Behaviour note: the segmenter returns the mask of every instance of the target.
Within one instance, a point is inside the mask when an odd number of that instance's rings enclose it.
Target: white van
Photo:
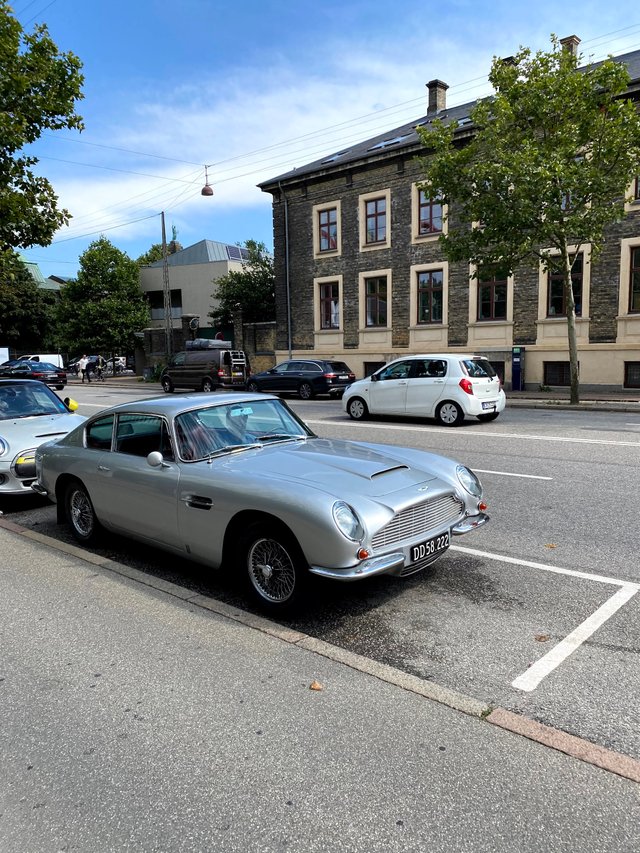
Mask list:
[[[48,363],[60,368],[64,368],[64,362],[62,356],[59,354],[36,354],[32,355],[26,355],[18,358],[19,361],[26,360],[38,362]]]

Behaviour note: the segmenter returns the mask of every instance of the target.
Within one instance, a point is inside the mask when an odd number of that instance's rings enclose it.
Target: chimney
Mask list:
[[[572,56],[576,57],[578,54],[578,46],[582,40],[578,36],[572,35],[559,40],[564,49],[568,51]]]
[[[429,94],[427,115],[434,115],[446,109],[446,90],[450,87],[441,80],[436,79],[429,82],[427,86]]]

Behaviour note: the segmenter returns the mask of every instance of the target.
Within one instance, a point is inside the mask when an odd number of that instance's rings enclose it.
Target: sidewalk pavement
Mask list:
[[[422,850],[552,852],[560,849],[614,851],[638,849],[640,762],[513,713],[463,695],[123,565],[0,519],[0,543],[4,567],[0,575],[0,623],[4,627],[0,688],[2,703],[0,804],[3,808],[3,849],[29,851],[49,849],[193,850],[387,853]]]

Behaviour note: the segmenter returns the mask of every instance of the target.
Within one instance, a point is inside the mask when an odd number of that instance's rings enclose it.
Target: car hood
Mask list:
[[[85,416],[69,413],[32,416],[0,420],[0,436],[9,443],[10,448],[16,451],[33,447],[65,435],[86,420]]]
[[[425,454],[425,465],[418,465],[405,459],[401,451],[396,454],[390,448],[388,453],[362,443],[325,439],[310,439],[305,441],[266,446],[260,450],[248,451],[252,476],[265,476],[272,480],[295,481],[310,488],[319,488],[328,492],[352,492],[373,498],[405,490],[413,486],[437,479],[437,474],[427,467],[429,455]],[[247,458],[244,452],[230,457],[226,457],[226,465],[244,473]]]

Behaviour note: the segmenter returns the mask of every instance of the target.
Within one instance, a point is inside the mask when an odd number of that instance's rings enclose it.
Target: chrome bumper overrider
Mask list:
[[[37,493],[46,497],[48,496],[48,492],[38,481],[34,481],[31,485],[31,489]]]
[[[316,575],[340,581],[355,581],[381,574],[387,574],[398,575],[402,574],[407,562],[404,553],[399,552],[367,558],[356,566],[344,569],[338,569],[320,566],[310,566],[310,572]],[[477,529],[489,521],[489,516],[483,513],[471,516],[461,521],[450,530],[453,535],[462,535]],[[416,571],[420,570],[416,565]]]

